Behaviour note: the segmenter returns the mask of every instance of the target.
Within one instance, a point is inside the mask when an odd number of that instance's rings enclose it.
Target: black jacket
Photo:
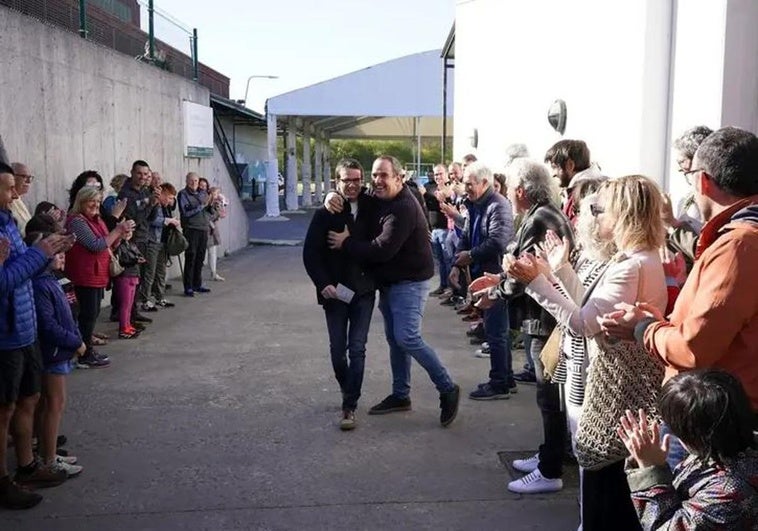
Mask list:
[[[469,215],[466,219],[463,232],[455,249],[459,252],[469,250],[473,261],[472,268],[472,277],[482,276],[484,272],[495,273],[502,273],[502,257],[514,237],[513,228],[513,212],[509,201],[503,196],[490,187],[478,201],[474,202],[467,199],[465,203]],[[477,245],[472,248],[473,228],[473,223],[478,214],[479,222],[479,236]]]
[[[371,227],[375,220],[375,201],[362,192],[358,198],[358,213],[355,221],[350,211],[350,205],[346,202],[346,208],[340,214],[331,214],[323,207],[316,211],[312,219],[304,242],[303,255],[303,262],[307,273],[316,287],[318,304],[323,304],[327,301],[321,296],[321,291],[328,285],[342,284],[354,291],[357,296],[374,291],[376,286],[371,275],[343,250],[330,250],[327,244],[327,233],[331,231],[342,232],[347,225],[352,237],[365,240],[369,238]]]
[[[133,240],[127,241],[123,239],[113,252],[119,263],[124,269],[122,275],[128,277],[139,277],[140,273],[139,260],[142,256]]]
[[[547,231],[552,229],[560,238],[567,237],[573,249],[574,243],[574,235],[572,226],[565,214],[550,202],[531,206],[529,211],[525,214],[516,237],[515,243],[509,250],[516,258],[525,252],[534,254],[536,245],[544,241]],[[539,333],[533,335],[546,336],[551,333],[556,324],[555,319],[535,301],[525,293],[525,287],[521,284],[507,280],[499,285],[499,291],[502,297],[509,299],[509,310],[522,321],[529,320],[537,320],[541,323]]]
[[[431,229],[442,229],[446,230],[448,226],[447,223],[447,217],[441,210],[439,201],[434,194],[430,192],[426,192],[423,197],[426,207],[429,223]]]
[[[429,279],[435,274],[431,248],[430,236],[425,215],[419,203],[407,186],[403,186],[399,194],[391,200],[372,199],[377,209],[372,235],[373,239],[368,240],[350,236],[345,240],[343,247],[349,255],[371,267],[378,285],[384,286],[406,281],[421,281]]]

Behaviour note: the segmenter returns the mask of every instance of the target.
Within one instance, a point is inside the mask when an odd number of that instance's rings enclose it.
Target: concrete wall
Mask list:
[[[68,207],[68,190],[75,177],[85,169],[96,169],[107,183],[114,174],[128,171],[134,159],[144,159],[168,181],[182,188],[187,171],[195,171],[219,182],[232,202],[231,211],[244,212],[227,172],[220,159],[188,159],[183,156],[183,133],[182,100],[209,105],[209,93],[206,88],[178,76],[138,62],[127,56],[84,40],[73,34],[44,24],[5,8],[0,8],[0,69],[3,73],[0,91],[0,131],[10,160],[28,163],[37,178],[24,200],[32,209],[39,201],[50,200],[62,206]],[[247,242],[247,223],[234,218],[225,223],[230,233],[226,238],[225,249],[236,250]]]

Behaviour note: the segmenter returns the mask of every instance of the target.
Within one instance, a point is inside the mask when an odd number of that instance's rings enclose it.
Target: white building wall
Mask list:
[[[549,105],[557,98],[567,101],[568,117],[565,137],[586,139],[595,160],[609,176],[640,172],[657,180],[679,198],[687,186],[678,176],[670,148],[672,139],[688,128],[702,123],[714,128],[730,124],[758,132],[758,3],[754,0],[637,0],[626,2],[599,0],[533,0],[526,2],[491,0],[457,0],[456,36],[454,156],[458,159],[471,150],[494,167],[502,163],[506,145],[516,142],[526,143],[533,157],[539,159],[560,136],[551,129],[546,118]],[[479,148],[473,151],[469,139],[474,128],[478,130]]]
[[[474,127],[479,131],[478,155],[492,165],[503,163],[505,146],[516,141],[526,143],[533,157],[541,160],[546,150],[561,137],[551,129],[546,118],[548,108],[555,99],[564,99],[569,110],[565,138],[581,138],[587,141],[595,161],[600,163],[604,172],[614,175],[641,171],[654,177],[660,177],[663,166],[662,156],[649,153],[650,147],[665,130],[668,77],[667,57],[657,57],[652,48],[667,42],[670,23],[670,3],[660,0],[642,0],[624,3],[601,0],[533,0],[529,2],[503,2],[499,0],[458,1],[456,16],[456,37],[454,153],[457,159],[470,150],[467,139]],[[651,56],[657,60],[645,62]]]

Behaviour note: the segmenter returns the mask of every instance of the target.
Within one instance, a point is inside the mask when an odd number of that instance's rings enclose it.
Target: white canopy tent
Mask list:
[[[433,50],[399,58],[268,99],[266,106],[268,134],[267,216],[279,216],[278,193],[278,172],[276,138],[278,125],[285,125],[287,152],[287,174],[297,175],[298,158],[302,161],[303,207],[311,204],[310,138],[315,137],[315,184],[317,201],[321,201],[323,192],[329,185],[331,171],[327,145],[330,139],[364,138],[381,139],[414,138],[419,145],[422,138],[442,138],[444,133],[452,132],[452,87],[443,87],[443,64],[440,50]],[[288,211],[298,209],[297,180],[289,178],[286,189],[286,203]],[[302,159],[295,151],[295,140],[297,134],[304,136]],[[443,93],[447,100],[447,121],[442,120]]]

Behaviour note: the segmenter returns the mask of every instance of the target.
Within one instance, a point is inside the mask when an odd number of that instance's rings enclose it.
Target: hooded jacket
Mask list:
[[[76,351],[82,344],[82,339],[76,323],[73,317],[69,302],[57,278],[52,272],[46,271],[34,278],[33,282],[34,290],[34,301],[39,323],[39,337],[40,349],[44,364],[48,366],[67,361],[73,358]]]
[[[646,349],[662,358],[667,365],[666,381],[683,370],[708,367],[720,368],[731,373],[741,381],[751,401],[754,410],[758,412],[758,364],[755,359],[758,342],[758,297],[755,293],[758,267],[758,196],[752,196],[738,202],[705,224],[697,244],[696,262],[681,291],[668,321],[657,321],[644,328],[643,339]]]
[[[37,248],[28,248],[23,241],[16,224],[9,210],[3,209],[0,212],[0,237],[8,240],[10,244],[10,255],[0,267],[0,350],[14,350],[32,345],[36,339],[37,320],[34,305],[32,278],[45,269],[48,262],[47,257]]]

